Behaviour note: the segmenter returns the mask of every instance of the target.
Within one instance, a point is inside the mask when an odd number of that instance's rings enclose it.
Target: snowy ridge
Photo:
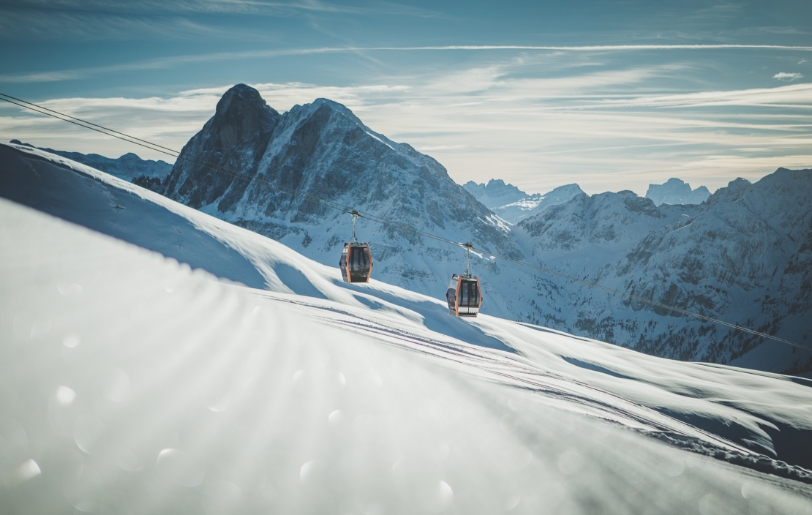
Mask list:
[[[99,172],[37,150],[1,146],[2,196],[74,223],[68,223],[7,201],[0,202],[4,248],[0,268],[3,296],[0,375],[3,484],[0,498],[12,513],[135,509],[154,512],[320,511],[337,506],[346,511],[484,513],[506,510],[529,514],[553,506],[558,513],[643,511],[656,501],[659,511],[753,510],[800,513],[810,509],[812,398],[810,381],[733,368],[664,360],[588,339],[488,316],[466,321],[449,317],[441,301],[377,281],[362,285],[344,285],[336,269],[318,264],[275,242]],[[27,416],[29,405],[48,405],[41,415]],[[210,274],[246,284],[223,283]]]
[[[163,180],[171,173],[172,165],[161,160],[142,159],[134,153],[127,153],[115,159],[95,154],[84,154],[77,152],[64,151],[42,148],[41,150],[67,158],[131,182],[138,177]],[[11,140],[12,144],[32,146],[26,143],[22,143],[17,140]]]

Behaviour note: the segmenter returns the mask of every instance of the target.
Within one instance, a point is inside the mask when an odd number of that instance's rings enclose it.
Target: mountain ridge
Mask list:
[[[124,154],[118,158],[110,158],[97,154],[86,154],[75,152],[36,147],[28,143],[24,143],[12,138],[10,143],[40,149],[53,154],[58,155],[100,170],[130,182],[140,178],[163,181],[171,172],[173,165],[160,160],[141,159],[137,154],[130,152]]]
[[[282,113],[266,111],[263,99],[251,93],[254,110],[266,112],[269,124],[228,150],[250,179],[235,187],[233,178],[211,179],[206,172],[176,165],[166,195],[188,203],[183,188],[208,194],[203,211],[271,237],[323,263],[335,263],[341,243],[349,239],[349,216],[306,198],[312,196],[455,241],[472,241],[486,253],[472,257],[473,272],[480,276],[485,296],[482,312],[545,325],[673,358],[705,360],[773,370],[812,370],[805,354],[790,355],[779,344],[741,339],[729,330],[645,307],[589,289],[489,258],[488,251],[590,282],[650,296],[654,301],[690,306],[714,297],[697,291],[703,283],[723,291],[707,270],[690,268],[696,248],[687,240],[669,248],[658,235],[688,229],[699,219],[710,223],[728,210],[735,211],[738,195],[749,187],[746,180],[733,181],[701,205],[659,205],[630,191],[585,195],[576,184],[557,188],[556,203],[512,225],[477,200],[466,187],[456,185],[437,161],[371,130],[344,106],[322,98]],[[358,237],[372,243],[376,278],[440,298],[450,275],[464,269],[464,253],[393,224],[379,226],[361,218]],[[742,323],[762,318],[767,305],[713,302],[699,311],[715,318]],[[223,114],[220,110],[184,149],[190,163],[200,156],[215,158],[214,166],[230,166],[218,149],[201,147],[197,142],[213,138]],[[737,257],[746,263],[732,262],[727,254],[732,242],[708,247],[704,260],[737,269],[757,258],[747,253]],[[802,340],[810,329],[788,313],[774,322],[768,330]],[[666,262],[681,263],[678,274],[664,274],[660,267],[646,267],[638,258],[651,255]],[[787,285],[742,282],[741,288],[763,287],[771,299],[789,291]],[[515,187],[494,179],[490,188],[517,195]],[[737,235],[745,242],[765,235],[745,231]],[[774,353],[768,366],[758,352]],[[209,194],[220,179],[225,182],[214,196]],[[794,301],[791,309],[809,311]],[[785,205],[775,206],[780,219]],[[666,276],[674,285],[660,286]],[[728,240],[735,235],[716,232]]]
[[[692,190],[689,184],[677,178],[672,178],[662,185],[650,184],[645,197],[651,199],[658,206],[665,204],[700,204],[712,195],[706,186],[700,186]]]
[[[548,326],[672,358],[736,364],[740,366],[798,373],[812,372],[812,357],[787,352],[780,344],[743,338],[733,331],[657,310],[490,258],[489,251],[589,282],[642,295],[801,342],[809,335],[807,298],[810,287],[805,272],[812,243],[804,234],[780,228],[808,222],[790,217],[781,198],[790,194],[786,186],[771,190],[758,232],[741,225],[733,232],[714,225],[734,214],[751,184],[743,179],[733,181],[701,205],[659,205],[628,191],[588,196],[571,184],[572,197],[512,226],[451,180],[441,164],[404,143],[395,142],[369,129],[347,107],[323,98],[281,114],[269,107],[254,89],[240,85],[222,98],[213,117],[184,147],[184,159],[177,160],[166,195],[235,224],[273,238],[319,262],[335,266],[342,243],[350,238],[350,218],[341,207],[338,211],[307,198],[316,197],[396,223],[379,225],[363,218],[358,223],[358,237],[372,243],[376,278],[440,298],[451,273],[460,273],[465,265],[464,252],[395,224],[403,224],[454,241],[472,241],[487,253],[472,256],[472,269],[481,279],[486,296],[482,312]],[[757,254],[732,250],[759,246],[770,228],[786,248],[772,283],[757,274],[743,274],[734,289],[726,287],[715,270],[761,270]],[[807,191],[809,174],[798,171],[795,192]],[[739,291],[763,290],[765,301],[739,295]],[[687,237],[700,225],[707,229],[694,241]],[[722,302],[723,298],[746,298],[746,302]],[[205,168],[189,165],[197,161],[211,161]],[[239,169],[240,177],[216,171]],[[786,172],[773,173],[780,183]],[[676,240],[672,233],[687,236]]]

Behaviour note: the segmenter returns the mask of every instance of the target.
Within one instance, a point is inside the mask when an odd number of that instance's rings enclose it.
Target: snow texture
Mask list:
[[[284,245],[88,167],[32,148],[1,146],[0,155],[0,219],[0,304],[0,505],[5,513],[432,513],[556,513],[809,513],[812,508],[812,383],[804,379],[730,367],[667,360],[537,326],[486,316],[464,320],[448,316],[442,301],[377,281],[355,286],[342,283],[338,270],[304,257]]]

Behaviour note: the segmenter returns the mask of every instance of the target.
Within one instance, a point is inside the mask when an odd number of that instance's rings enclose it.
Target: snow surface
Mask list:
[[[812,509],[812,384],[807,380],[729,367],[664,360],[600,342],[489,316],[463,320],[448,316],[442,301],[376,281],[361,285],[344,285],[337,269],[318,264],[283,245],[87,167],[33,149],[0,147],[0,195],[15,202],[0,200],[0,408],[0,503],[3,513],[441,513],[810,513]]]

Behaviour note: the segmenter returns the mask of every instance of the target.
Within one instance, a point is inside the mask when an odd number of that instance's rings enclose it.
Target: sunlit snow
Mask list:
[[[32,150],[2,164],[2,195],[18,201],[0,200],[0,460],[2,513],[355,513],[359,514],[492,513],[809,513],[812,509],[812,477],[799,439],[812,431],[812,388],[807,380],[722,366],[669,361],[539,327],[486,316],[465,320],[449,317],[442,301],[375,281],[345,286],[337,269],[320,265],[275,242],[82,166],[58,167]]]

